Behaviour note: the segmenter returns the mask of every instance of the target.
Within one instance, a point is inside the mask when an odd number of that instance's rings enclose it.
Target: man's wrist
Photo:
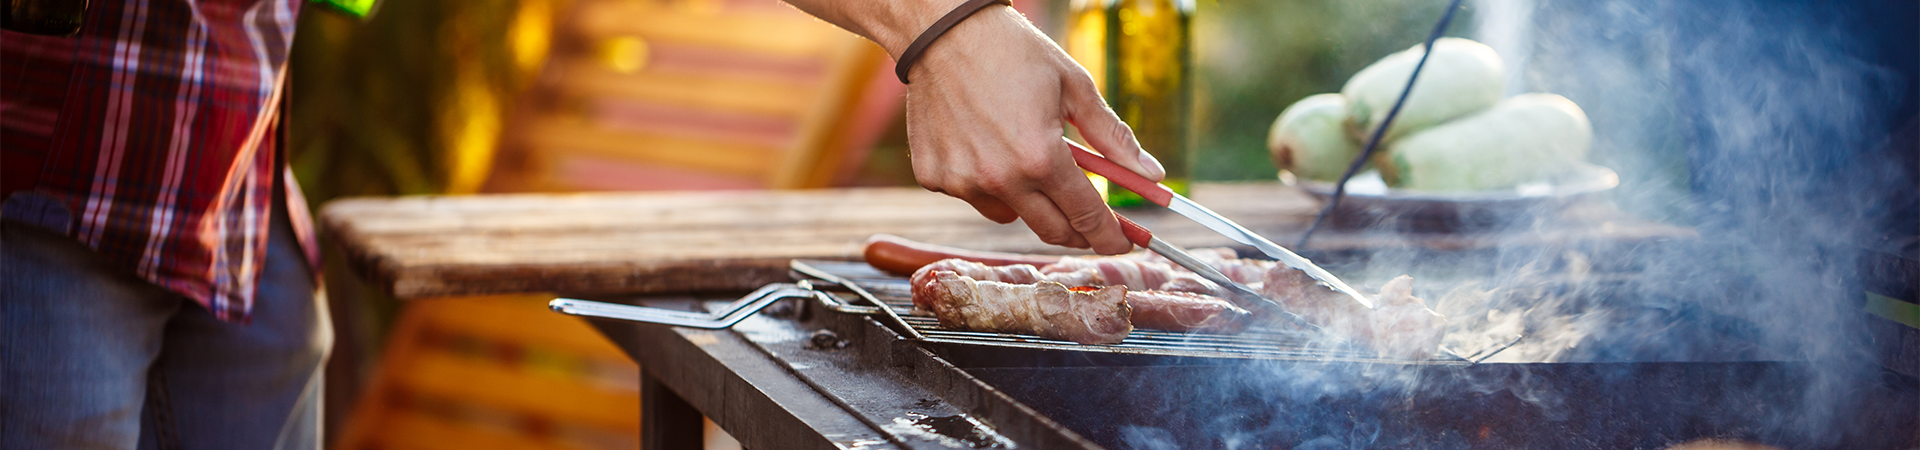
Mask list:
[[[896,62],[908,46],[926,29],[955,8],[966,2],[966,0],[890,0],[884,2],[882,7],[867,19],[868,38],[881,45]]]

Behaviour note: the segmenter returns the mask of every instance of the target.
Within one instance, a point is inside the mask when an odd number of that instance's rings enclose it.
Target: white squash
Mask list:
[[[1504,67],[1499,55],[1490,47],[1472,40],[1457,38],[1440,38],[1434,45],[1435,51],[1422,70],[1409,98],[1382,141],[1388,143],[1400,137],[1493,106],[1504,94]],[[1356,73],[1341,90],[1351,103],[1348,129],[1362,145],[1385,118],[1407,85],[1408,78],[1424,53],[1424,42],[1407,50],[1391,54]]]
[[[1360,151],[1359,144],[1345,131],[1344,124],[1348,114],[1348,102],[1344,95],[1333,93],[1326,93],[1307,97],[1288,107],[1272,125],[1267,143],[1273,160],[1277,166],[1305,179],[1335,181],[1342,175]]]
[[[1536,93],[1517,96],[1503,101],[1488,110],[1409,135],[1393,143],[1386,153],[1378,153],[1373,161],[1389,184],[1397,188],[1432,191],[1466,191],[1510,188],[1522,183],[1548,180],[1586,157],[1592,141],[1592,129],[1587,117],[1576,104],[1559,95]]]

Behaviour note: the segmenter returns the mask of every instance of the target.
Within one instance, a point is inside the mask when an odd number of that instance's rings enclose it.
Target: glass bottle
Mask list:
[[[321,4],[325,6],[330,10],[363,20],[372,15],[379,2],[378,0],[309,0],[309,2]]]
[[[1112,0],[1073,0],[1069,3],[1065,49],[1068,54],[1088,71],[1096,86],[1104,91],[1106,75],[1105,67],[1107,30],[1106,26],[1107,16],[1106,10]],[[1105,178],[1091,172],[1084,172],[1103,199],[1108,197],[1109,184]],[[1075,129],[1069,129],[1068,137],[1084,145],[1085,141]]]
[[[1193,0],[1109,0],[1105,23],[1105,77],[1103,95],[1121,119],[1131,127],[1143,149],[1154,155],[1166,167],[1167,175],[1163,183],[1183,195],[1188,193],[1193,155],[1189,130],[1192,111],[1191,17],[1195,8]],[[1110,205],[1117,207],[1139,206],[1148,203],[1135,193],[1109,185],[1107,198]]]
[[[1112,0],[1072,0],[1069,7],[1068,32],[1065,44],[1066,50],[1073,59],[1087,69],[1097,85],[1104,89],[1106,72],[1105,65],[1105,52],[1107,9]]]

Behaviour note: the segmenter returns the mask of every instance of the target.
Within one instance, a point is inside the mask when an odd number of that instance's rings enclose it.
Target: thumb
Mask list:
[[[1142,150],[1130,127],[1121,121],[1100,95],[1090,77],[1081,71],[1078,76],[1068,76],[1064,83],[1063,108],[1069,122],[1073,123],[1090,146],[1109,160],[1149,179],[1156,181],[1162,181],[1166,174],[1164,167],[1150,154]]]

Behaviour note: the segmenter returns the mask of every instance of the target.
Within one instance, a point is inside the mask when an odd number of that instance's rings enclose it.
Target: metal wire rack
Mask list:
[[[816,290],[832,285],[844,288],[851,297],[872,306],[855,306],[849,303],[831,305],[842,312],[886,316],[897,331],[911,339],[938,344],[1003,347],[1039,350],[1198,358],[1297,360],[1410,364],[1474,364],[1508,347],[1519,340],[1464,356],[1444,348],[1436,358],[1424,360],[1408,360],[1383,357],[1351,343],[1280,324],[1255,327],[1239,334],[1228,335],[1135,329],[1119,344],[1090,345],[1026,335],[955,330],[941,326],[935,318],[910,314],[913,308],[907,280],[882,273],[863,263],[828,261],[795,260],[791,265],[796,279],[807,280]]]

